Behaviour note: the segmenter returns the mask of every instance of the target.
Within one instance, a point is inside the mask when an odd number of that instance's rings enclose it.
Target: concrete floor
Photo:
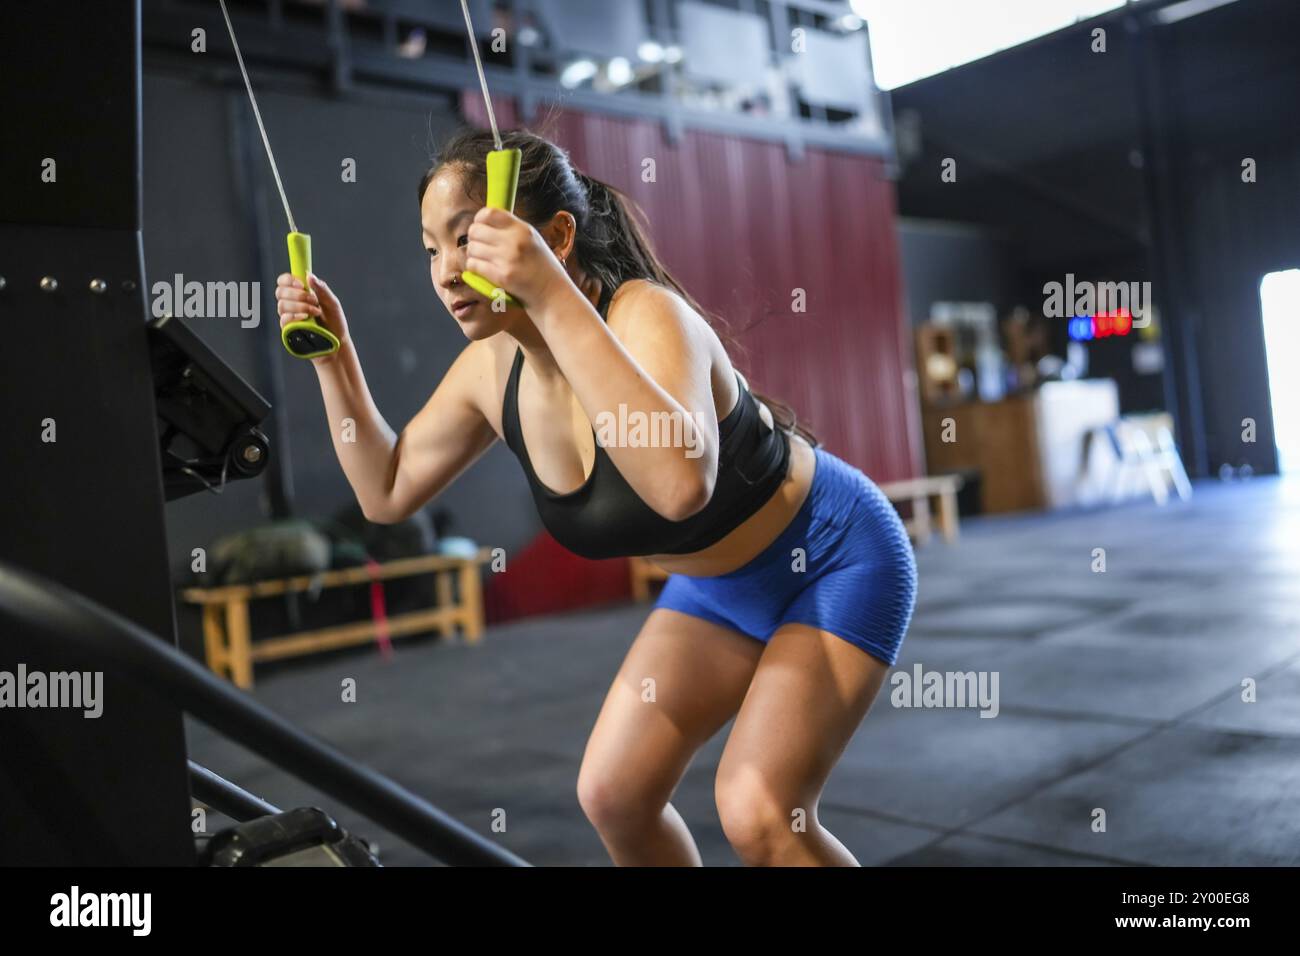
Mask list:
[[[919,605],[897,669],[997,672],[1001,707],[992,720],[971,709],[894,708],[887,684],[831,777],[819,809],[822,822],[866,865],[1300,865],[1300,485],[1257,478],[1246,484],[1198,483],[1193,501],[1162,508],[1139,502],[1101,511],[968,520],[959,545],[921,548]],[[399,782],[486,835],[495,809],[505,810],[507,831],[492,837],[536,865],[609,865],[608,856],[578,806],[574,788],[583,747],[607,687],[649,606],[628,606],[497,626],[477,648],[422,638],[399,641],[391,664],[369,649],[304,660],[259,673],[256,697],[279,713]],[[192,758],[285,808],[314,804],[333,812],[344,826],[380,844],[386,865],[428,865],[428,857],[193,722],[188,723]],[[697,755],[674,798],[708,865],[736,865],[713,804],[713,777],[729,725]],[[357,680],[359,701],[340,704],[340,681]],[[1095,548],[1105,548],[1106,571],[1092,571]],[[1105,811],[1105,832],[1093,832],[1094,809]],[[1256,702],[1242,701],[1246,680],[1255,681]]]

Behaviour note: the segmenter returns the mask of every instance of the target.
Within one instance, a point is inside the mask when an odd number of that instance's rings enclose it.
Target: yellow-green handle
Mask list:
[[[513,212],[516,197],[522,154],[520,149],[491,150],[486,159],[487,177],[486,206]],[[461,278],[473,289],[491,300],[501,296],[507,303],[519,304],[510,294],[476,273],[464,271]]]
[[[304,287],[310,289],[308,282],[308,276],[312,268],[312,256],[310,235],[294,232],[290,232],[287,237],[291,273],[303,283]]]
[[[316,321],[314,317],[309,316],[305,319],[298,320],[285,324],[281,330],[282,343],[287,350],[296,357],[307,359],[328,355],[337,351],[340,346],[338,338],[330,331]],[[311,235],[291,231],[287,237],[291,274],[300,281],[305,289],[311,291],[308,276],[312,269]]]

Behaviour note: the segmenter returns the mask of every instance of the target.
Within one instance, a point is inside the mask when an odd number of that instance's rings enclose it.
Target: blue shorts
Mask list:
[[[878,487],[860,471],[819,447],[812,486],[803,506],[787,528],[760,554],[735,571],[710,578],[671,574],[655,606],[696,616],[765,642],[784,624],[797,623],[828,631],[892,666],[896,661],[914,609],[917,580],[915,560],[909,537],[895,509]]]

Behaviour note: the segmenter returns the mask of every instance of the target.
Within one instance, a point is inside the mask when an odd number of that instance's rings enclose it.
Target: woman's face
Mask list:
[[[440,299],[468,339],[478,341],[502,331],[513,319],[518,307],[511,306],[494,311],[490,300],[476,292],[460,278],[466,264],[467,231],[482,204],[467,196],[464,181],[454,169],[444,166],[429,183],[421,204],[422,241],[428,253],[431,282]]]

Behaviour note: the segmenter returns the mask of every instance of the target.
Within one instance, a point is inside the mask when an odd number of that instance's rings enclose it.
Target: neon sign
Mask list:
[[[1121,308],[1108,312],[1097,313],[1093,316],[1078,316],[1071,318],[1068,327],[1069,337],[1075,341],[1086,341],[1117,336],[1127,336],[1132,328],[1133,319],[1128,309]]]

